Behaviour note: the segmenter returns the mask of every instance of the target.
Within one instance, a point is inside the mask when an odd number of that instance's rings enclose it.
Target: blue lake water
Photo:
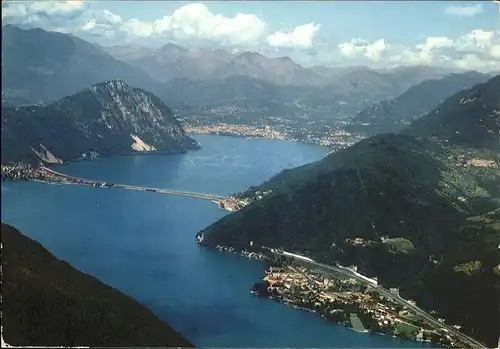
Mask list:
[[[76,186],[51,185],[31,182],[8,182],[2,184],[2,221],[13,225],[32,238],[38,241],[59,258],[113,286],[144,304],[198,346],[311,347],[369,347],[373,348],[406,347],[431,347],[427,344],[395,339],[390,337],[357,333],[342,326],[329,323],[311,313],[287,307],[272,301],[251,296],[249,289],[254,282],[260,279],[264,270],[264,263],[225,253],[204,249],[195,244],[195,233],[226,214],[210,201],[163,195],[158,193]],[[77,162],[57,167],[62,172],[78,176],[118,183],[150,186],[225,195],[244,190],[251,185],[256,185],[282,170],[319,159],[328,153],[328,149],[317,146],[281,141],[195,135],[203,148],[186,154],[107,157],[89,162]]]

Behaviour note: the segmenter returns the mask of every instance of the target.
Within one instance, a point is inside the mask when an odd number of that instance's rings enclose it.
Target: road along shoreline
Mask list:
[[[309,258],[280,250],[259,246],[252,243],[247,249],[239,250],[233,247],[204,245],[217,250],[237,254],[248,258],[266,261],[267,268],[262,278],[251,287],[250,292],[257,296],[271,299],[285,305],[315,313],[327,321],[345,326],[356,332],[387,335],[400,339],[432,342],[444,347],[487,348],[484,344],[459,332],[457,327],[446,324],[443,319],[435,319],[410,301],[401,298],[395,289],[388,290],[379,285],[373,280],[346,267],[325,265],[314,261]]]

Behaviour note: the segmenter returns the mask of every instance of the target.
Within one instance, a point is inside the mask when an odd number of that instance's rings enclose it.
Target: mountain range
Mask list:
[[[145,71],[152,77],[162,82],[177,78],[192,80],[211,80],[236,76],[243,76],[277,85],[296,86],[326,86],[335,82],[358,84],[366,80],[375,85],[379,84],[381,88],[393,84],[393,88],[405,89],[417,83],[430,78],[450,74],[447,70],[422,66],[408,67],[403,67],[387,70],[378,70],[361,67],[332,68],[324,66],[316,66],[309,68],[301,66],[288,57],[268,57],[255,52],[242,52],[232,53],[222,49],[200,48],[184,48],[172,43],[168,43],[157,49],[129,46],[102,47],[109,53],[118,59],[135,66]]]
[[[500,210],[500,133],[500,75],[468,90],[457,93],[412,124],[400,134],[382,134],[364,140],[346,149],[331,154],[317,162],[284,171],[262,184],[235,196],[250,203],[239,211],[224,217],[204,230],[206,244],[229,246],[244,250],[252,240],[257,245],[281,249],[308,256],[319,262],[355,265],[362,274],[378,277],[379,283],[387,287],[398,287],[402,296],[415,300],[422,308],[433,310],[451,323],[461,325],[463,331],[492,346],[496,345],[499,333],[498,302],[496,284],[500,267]],[[352,245],[350,240],[359,237],[365,242],[362,246]]]
[[[423,134],[442,139],[448,143],[482,149],[489,149],[500,153],[500,74],[487,82],[476,86],[472,89],[463,90],[444,101],[440,106],[414,122],[402,132],[409,135],[418,136]]]
[[[120,79],[131,86],[142,88],[155,94],[171,107],[197,106],[203,103],[224,107],[228,100],[244,97],[249,104],[259,107],[259,100],[274,98],[286,111],[287,105],[293,105],[297,114],[306,115],[313,113],[323,118],[331,118],[339,114],[355,114],[377,101],[395,98],[412,86],[428,79],[443,77],[451,72],[445,70],[422,66],[377,70],[361,67],[332,68],[326,67],[303,67],[286,57],[270,58],[254,52],[232,53],[218,49],[187,49],[170,43],[158,49],[122,46],[116,47],[102,47],[71,35],[39,29],[26,30],[7,24],[2,29],[2,104],[14,106],[51,103],[102,81]],[[249,91],[247,96],[237,91]]]
[[[361,67],[334,68],[319,66],[308,68],[301,66],[288,57],[271,58],[255,52],[231,53],[221,49],[200,48],[192,49],[185,48],[169,43],[156,50],[128,47],[115,47],[105,48],[110,54],[148,73],[151,77],[164,84],[165,97],[171,105],[226,105],[230,99],[244,98],[248,100],[256,99],[253,106],[258,107],[258,100],[266,98],[284,103],[301,103],[309,106],[326,105],[333,113],[339,108],[339,104],[354,104],[352,108],[381,99],[395,97],[410,87],[427,79],[441,77],[451,73],[447,70],[422,66],[407,67],[385,70],[377,70]],[[145,52],[138,57],[139,52]]]
[[[13,161],[35,161],[40,158],[46,161],[64,161],[79,158],[92,151],[102,154],[116,154],[131,153],[135,151],[184,151],[198,148],[197,142],[187,136],[178,120],[174,116],[172,112],[159,98],[144,90],[130,87],[121,80],[101,82],[46,106],[2,107],[2,163]]]
[[[2,339],[10,345],[21,346],[60,346],[69,347],[82,346],[141,347],[152,346],[175,347],[194,347],[191,343],[139,303],[115,289],[102,283],[91,276],[75,269],[67,263],[56,258],[40,244],[24,235],[11,226],[1,223],[2,241]]]
[[[424,81],[417,85],[413,86],[395,99],[378,102],[357,114],[351,121],[350,131],[362,132],[368,136],[374,135],[379,133],[398,132],[402,130],[412,122],[438,106],[447,98],[458,92],[472,87],[489,79],[488,75],[475,72],[466,72],[464,73],[454,73],[446,76],[440,79],[433,79]]]
[[[273,58],[268,58],[258,53],[252,52],[245,52],[237,54],[232,54],[222,49],[188,49],[169,43],[145,56],[135,59],[131,59],[121,56],[124,61],[147,72],[151,77],[155,77],[158,81],[163,82],[176,78],[183,78],[193,80],[209,80],[225,78],[232,76],[245,76],[279,85],[315,85],[327,82],[320,75],[295,63],[289,57]]]
[[[2,104],[7,103],[17,105],[53,102],[102,81],[120,79],[135,87],[140,87],[152,92],[157,91],[157,84],[144,72],[127,64],[113,58],[97,46],[72,35],[55,32],[48,32],[41,29],[33,29],[25,30],[12,25],[4,25],[2,29]]]

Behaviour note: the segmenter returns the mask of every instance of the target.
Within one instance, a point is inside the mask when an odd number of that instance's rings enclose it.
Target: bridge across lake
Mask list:
[[[217,195],[204,193],[193,192],[178,190],[139,186],[135,185],[121,184],[109,183],[109,186],[115,188],[121,188],[130,190],[149,191],[170,195],[182,196],[187,197],[202,199],[213,201],[219,203],[232,200],[231,198],[224,196]],[[46,167],[42,167],[42,169],[52,174],[65,179],[76,182],[77,183],[66,183],[69,184],[74,184],[85,183],[98,185],[102,186],[102,184],[106,182],[96,180],[81,178],[69,175],[55,171]]]

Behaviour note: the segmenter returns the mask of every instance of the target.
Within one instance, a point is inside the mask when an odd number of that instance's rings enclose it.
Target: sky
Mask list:
[[[317,65],[336,66],[361,65],[384,68],[401,65],[426,65],[468,70],[491,71],[500,70],[500,2],[490,1],[365,1],[217,1],[195,2],[160,1],[41,1],[35,2],[6,0],[2,4],[2,22],[29,28],[38,28],[69,33],[104,46],[131,45],[158,47],[171,42],[187,48],[201,47],[222,48],[233,52],[252,51],[271,56],[289,56],[298,63],[307,66]]]

